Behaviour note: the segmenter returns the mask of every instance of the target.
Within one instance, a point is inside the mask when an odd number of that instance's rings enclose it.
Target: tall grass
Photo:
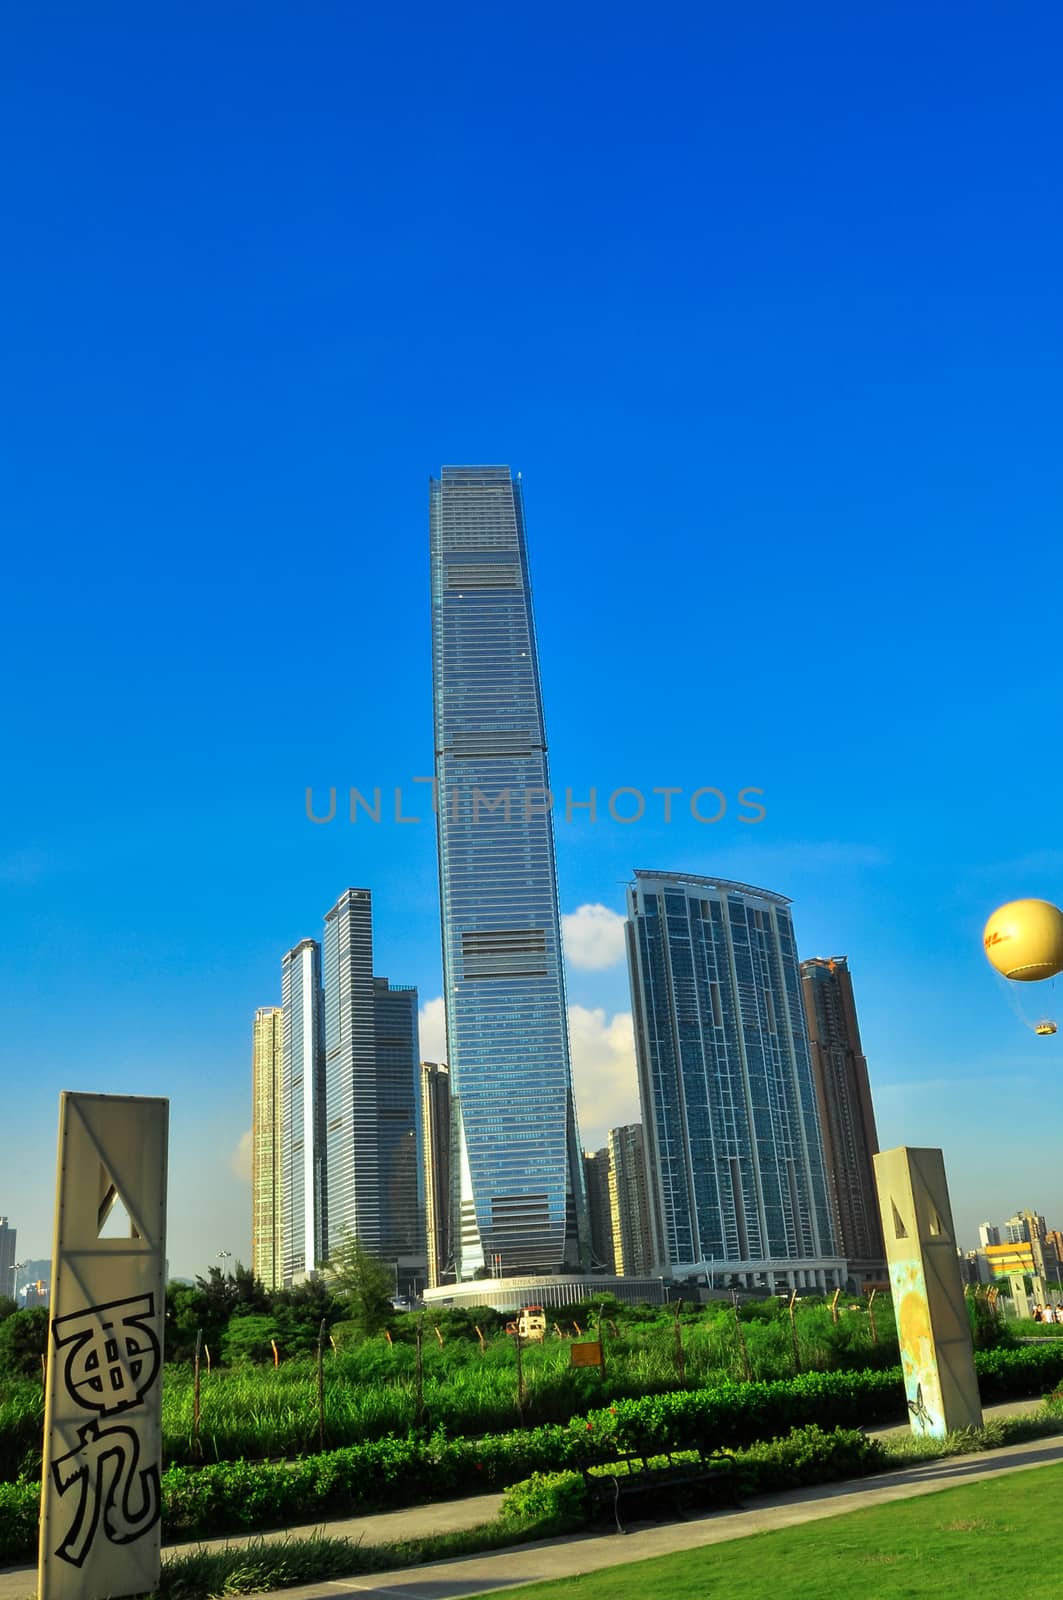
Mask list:
[[[379,1337],[326,1355],[324,1370],[324,1437],[327,1448],[408,1432],[419,1425],[471,1437],[525,1425],[564,1421],[602,1403],[745,1378],[770,1380],[796,1371],[789,1317],[741,1323],[742,1343],[732,1313],[713,1310],[681,1318],[682,1358],[677,1353],[674,1319],[604,1325],[605,1371],[571,1367],[570,1340],[552,1336],[541,1345],[522,1347],[523,1392],[518,1396],[514,1341],[502,1336],[487,1341],[482,1353],[477,1341],[449,1338],[441,1349],[428,1327],[422,1351],[421,1407],[419,1413],[414,1345]],[[194,1440],[192,1376],[187,1368],[166,1366],[163,1390],[164,1455],[167,1462],[296,1456],[318,1445],[316,1366],[311,1358],[298,1358],[275,1367],[235,1366],[201,1373],[201,1419],[198,1456]],[[898,1361],[896,1341],[888,1311],[879,1318],[879,1344],[872,1344],[866,1313],[841,1313],[835,1325],[827,1308],[813,1305],[797,1310],[797,1369],[804,1371],[889,1366]],[[0,1387],[0,1480],[39,1470],[42,1410],[39,1384],[16,1378]]]

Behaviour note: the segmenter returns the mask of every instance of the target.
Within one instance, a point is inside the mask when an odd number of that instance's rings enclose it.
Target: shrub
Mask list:
[[[36,1551],[39,1510],[39,1484],[25,1480],[15,1483],[0,1483],[0,1565],[15,1563],[32,1557]]]
[[[1045,1391],[1059,1385],[1063,1378],[1063,1346],[1035,1345],[1012,1349],[1005,1347],[975,1352],[975,1362],[982,1402],[987,1404]]]
[[[48,1312],[46,1307],[41,1306],[17,1311],[0,1322],[0,1375],[12,1377],[39,1377],[41,1370],[41,1359],[47,1348]]]
[[[535,1537],[546,1537],[575,1529],[585,1524],[587,1511],[585,1483],[581,1475],[571,1471],[533,1473],[531,1477],[509,1487],[505,1493],[498,1519],[505,1525],[517,1527]]]
[[[836,1428],[829,1433],[813,1423],[789,1432],[788,1436],[746,1446],[738,1455],[739,1488],[746,1494],[764,1493],[870,1474],[885,1469],[890,1463],[889,1453],[878,1441],[869,1439],[857,1429]]]

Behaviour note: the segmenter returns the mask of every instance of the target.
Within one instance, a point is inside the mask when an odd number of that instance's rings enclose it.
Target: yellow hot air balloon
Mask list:
[[[1008,982],[1009,994],[1015,996],[1010,984],[1049,981],[1063,970],[1063,910],[1051,903],[1040,899],[1025,899],[1011,902],[995,910],[986,923],[983,937],[986,956],[992,966]],[[1021,1006],[1015,1001],[1016,1008],[1023,1022],[1043,1038],[1057,1033],[1056,1024],[1044,1018],[1034,1024],[1023,1014]]]
[[[1051,903],[1040,899],[1027,899],[1011,902],[994,911],[988,920],[984,932],[984,944],[987,957],[996,970],[1013,981],[1038,981],[1050,978],[1063,971],[1063,910]]]

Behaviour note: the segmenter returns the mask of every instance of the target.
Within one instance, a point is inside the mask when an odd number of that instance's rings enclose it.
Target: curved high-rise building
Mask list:
[[[568,1270],[590,1262],[583,1170],[572,1094],[549,778],[520,484],[506,467],[445,467],[430,490],[436,796],[445,996],[452,1111],[452,1245],[456,1277]]]
[[[767,1290],[840,1286],[845,1282],[846,1261],[837,1255],[789,901],[783,896],[744,884],[691,874],[637,870],[628,891],[628,949],[656,1271]]]

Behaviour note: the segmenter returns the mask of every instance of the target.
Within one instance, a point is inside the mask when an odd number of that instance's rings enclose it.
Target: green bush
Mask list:
[[[16,1483],[0,1483],[0,1566],[34,1558],[36,1553],[39,1512],[39,1483],[24,1480]]]
[[[41,1306],[17,1311],[0,1322],[0,1377],[39,1377],[41,1372],[41,1359],[47,1348],[48,1312],[46,1307]]]
[[[975,1363],[983,1404],[990,1404],[1046,1391],[1060,1384],[1063,1379],[1063,1348],[1052,1345],[1033,1345],[1012,1349],[1005,1347],[975,1352]]]
[[[516,1527],[537,1537],[547,1537],[569,1531],[584,1525],[586,1521],[586,1490],[582,1475],[570,1470],[550,1473],[537,1472],[506,1490],[499,1516],[503,1525]]]
[[[785,1437],[749,1445],[737,1454],[740,1492],[747,1494],[767,1493],[874,1473],[889,1466],[889,1453],[879,1442],[868,1438],[858,1429],[835,1428],[830,1433],[813,1423],[793,1430]]]
[[[43,1431],[43,1395],[40,1383],[29,1380],[20,1380],[7,1386],[7,1398],[0,1398],[0,1482],[12,1481],[22,1475],[31,1476],[40,1472]]]

